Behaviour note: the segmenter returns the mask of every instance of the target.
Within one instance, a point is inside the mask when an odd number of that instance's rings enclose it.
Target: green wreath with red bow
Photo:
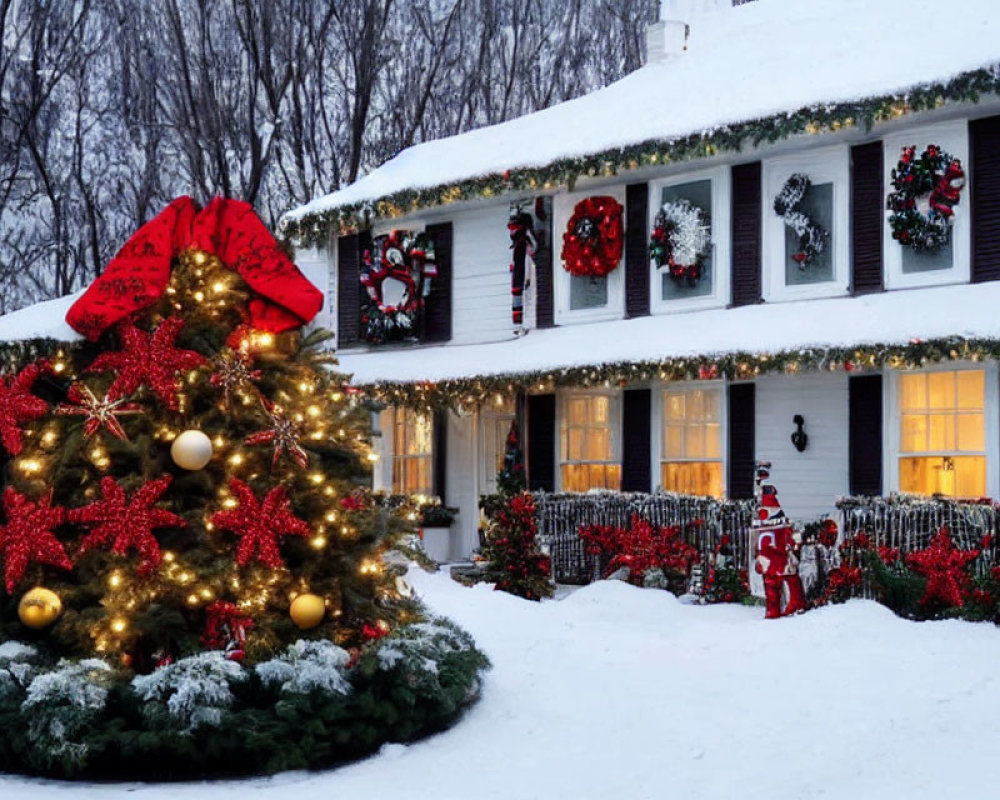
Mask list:
[[[888,195],[887,208],[892,212],[889,218],[892,237],[902,245],[924,252],[936,251],[948,242],[954,218],[954,208],[960,201],[961,192],[965,184],[965,174],[960,161],[931,143],[918,157],[914,145],[903,148],[901,158],[891,174],[892,192]]]

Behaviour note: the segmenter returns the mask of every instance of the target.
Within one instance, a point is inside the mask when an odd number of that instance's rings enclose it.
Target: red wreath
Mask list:
[[[623,225],[622,220],[623,206],[612,196],[597,196],[584,199],[577,204],[563,236],[562,258],[566,271],[577,277],[604,277],[617,268],[622,256],[623,244]]]

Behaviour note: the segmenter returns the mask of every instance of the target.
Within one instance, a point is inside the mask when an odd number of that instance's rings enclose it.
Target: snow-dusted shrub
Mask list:
[[[110,665],[98,659],[86,659],[78,662],[61,660],[52,671],[38,673],[29,683],[21,709],[28,721],[27,736],[31,760],[40,765],[50,765],[59,759],[78,764],[84,762],[87,752],[87,745],[81,741],[104,710],[113,674]]]
[[[20,706],[24,699],[27,687],[38,672],[39,653],[35,647],[15,641],[0,643],[0,708],[7,706]]]
[[[378,642],[374,653],[379,670],[384,672],[401,671],[410,686],[433,695],[442,690],[441,668],[450,655],[466,654],[475,651],[474,641],[470,635],[446,619],[434,618],[427,621],[403,627]],[[478,677],[468,688],[469,697],[479,692]]]
[[[231,707],[235,698],[230,685],[245,680],[246,675],[240,664],[226,658],[224,652],[208,651],[184,658],[158,669],[151,674],[133,677],[131,685],[136,694],[146,702],[143,708],[143,714],[153,727],[174,727],[188,734],[203,725],[215,727],[220,725],[223,712]]]
[[[257,665],[256,671],[262,682],[267,686],[280,685],[280,691],[295,694],[307,694],[315,690],[346,695],[352,689],[345,675],[351,654],[328,640],[315,641],[299,640],[278,657]]]

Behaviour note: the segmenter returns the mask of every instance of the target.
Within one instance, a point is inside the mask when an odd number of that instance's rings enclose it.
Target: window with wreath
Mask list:
[[[663,490],[685,494],[722,497],[724,490],[724,478],[722,452],[721,388],[699,388],[695,389],[667,389],[663,394],[662,445],[661,449],[660,482]]]
[[[563,491],[585,491],[596,488],[619,489],[621,481],[621,468],[617,430],[618,414],[617,399],[608,394],[569,394],[563,396],[560,430],[560,464],[561,486]]]
[[[394,413],[393,428],[392,484],[394,493],[403,493],[433,495],[433,419],[431,415],[417,412],[411,409],[399,408]]]
[[[705,179],[665,186],[661,189],[656,220],[663,223],[666,241],[673,243],[670,254],[675,264],[658,265],[660,295],[664,301],[712,295],[714,288],[714,254],[711,241],[712,231],[712,180]]]
[[[984,370],[952,370],[920,373],[905,373],[898,376],[898,402],[900,415],[899,488],[902,492],[929,495],[938,494],[954,497],[983,497],[986,493],[985,377]]]

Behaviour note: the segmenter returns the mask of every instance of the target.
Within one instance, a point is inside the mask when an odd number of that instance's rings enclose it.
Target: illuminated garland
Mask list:
[[[378,403],[424,410],[437,408],[470,409],[503,401],[519,392],[548,392],[565,387],[620,387],[652,380],[681,381],[721,379],[747,380],[769,373],[793,374],[809,371],[869,370],[882,368],[907,369],[948,361],[973,361],[1000,360],[1000,339],[949,337],[929,340],[912,340],[906,344],[871,344],[826,348],[820,347],[762,353],[736,352],[690,357],[671,357],[654,360],[629,361],[470,377],[433,382],[376,382],[361,386],[360,390]]]
[[[623,171],[708,157],[724,152],[740,152],[744,147],[776,142],[800,134],[812,135],[854,127],[870,130],[875,124],[916,112],[938,108],[950,102],[978,102],[981,95],[1000,93],[1000,63],[958,75],[951,80],[919,85],[906,91],[838,104],[815,104],[790,112],[728,125],[672,139],[653,139],[580,157],[559,159],[543,167],[528,167],[423,189],[407,189],[369,201],[348,204],[295,218],[282,219],[281,235],[305,247],[327,245],[331,236],[369,227],[374,220],[402,216],[424,208],[518,192],[549,190],[565,186],[572,189],[580,177],[613,176]]]

